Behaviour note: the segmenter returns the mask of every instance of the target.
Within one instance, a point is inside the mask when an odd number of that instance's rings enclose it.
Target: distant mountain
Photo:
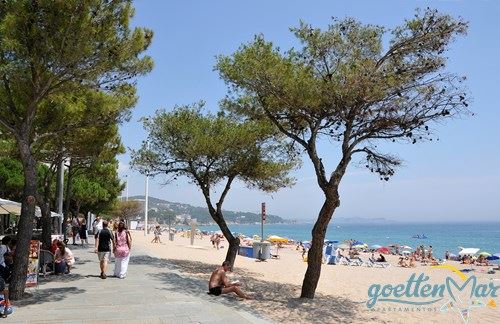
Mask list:
[[[396,223],[396,221],[383,218],[370,218],[352,217],[346,218],[342,217],[338,217],[333,219],[332,223],[337,224],[364,224],[371,223],[369,224],[388,223]]]
[[[187,204],[172,202],[153,197],[149,197],[148,202],[148,217],[155,218],[160,222],[168,223],[169,219],[179,223],[187,223],[191,219],[197,219],[198,224],[215,224],[206,207],[198,207]],[[222,210],[227,223],[240,224],[247,224],[260,223],[261,219],[261,215],[259,214],[248,212],[232,211]],[[290,223],[290,221],[275,215],[268,215],[266,217],[266,223]],[[133,196],[128,199],[135,200],[144,201],[145,196]]]

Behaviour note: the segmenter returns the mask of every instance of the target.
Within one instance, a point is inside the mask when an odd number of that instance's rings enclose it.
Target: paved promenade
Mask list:
[[[96,254],[93,251],[93,245],[86,247],[68,245],[77,259],[75,267],[70,275],[41,277],[39,287],[26,290],[32,297],[13,303],[16,309],[14,314],[5,319],[0,319],[1,323],[140,323],[265,323],[266,321],[252,313],[252,301],[240,301],[232,297],[215,297],[207,294],[207,282],[179,271],[167,260],[158,259],[148,255],[145,251],[134,249],[130,264],[127,279],[108,278],[104,280],[99,278],[99,268]],[[108,275],[112,274],[114,263],[110,263]]]

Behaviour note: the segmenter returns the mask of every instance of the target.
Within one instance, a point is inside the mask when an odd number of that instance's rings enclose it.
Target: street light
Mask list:
[[[149,170],[146,171],[145,190],[145,218],[144,216],[145,221],[144,236],[147,236],[148,230],[148,204],[149,184]],[[149,150],[150,146],[148,141],[146,145],[147,150]]]
[[[125,175],[126,181],[126,201],[128,201],[129,195],[129,191],[128,178],[128,174]]]

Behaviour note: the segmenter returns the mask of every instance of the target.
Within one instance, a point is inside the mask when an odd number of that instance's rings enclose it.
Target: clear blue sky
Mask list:
[[[128,147],[137,148],[146,135],[138,121],[141,116],[151,116],[157,108],[171,109],[175,104],[188,104],[204,99],[210,109],[216,110],[218,101],[226,94],[226,87],[213,70],[216,55],[233,53],[241,43],[250,41],[255,33],[263,33],[267,39],[286,50],[295,40],[288,27],[297,25],[300,19],[319,27],[327,26],[332,16],[341,17],[351,16],[363,22],[391,27],[402,23],[404,19],[412,16],[415,8],[431,7],[450,14],[463,17],[471,23],[468,35],[457,40],[449,53],[449,70],[468,77],[467,84],[474,100],[471,108],[475,113],[474,117],[450,121],[438,127],[440,142],[414,145],[396,145],[387,147],[405,160],[405,164],[389,182],[382,182],[363,168],[351,166],[341,185],[341,206],[334,216],[347,217],[380,217],[405,221],[449,221],[500,220],[500,178],[500,111],[497,107],[500,81],[500,55],[498,15],[500,11],[500,1],[312,1],[270,0],[236,1],[139,0],[135,2],[136,10],[134,24],[151,28],[155,34],[149,54],[155,59],[155,68],[151,74],[138,80],[139,103],[134,111],[132,120],[121,127],[123,142]],[[233,187],[225,202],[225,209],[258,212],[262,201],[267,202],[268,213],[295,219],[315,219],[323,201],[308,160],[304,160],[304,167],[294,174],[298,181],[295,187],[270,195],[248,190],[240,184]],[[205,201],[195,186],[182,181],[163,186],[160,178],[150,181],[150,194],[156,197],[203,206]],[[120,157],[120,174],[124,180],[128,173],[130,195],[144,194],[144,178],[128,169],[129,154]],[[334,162],[338,156],[333,146],[326,160]]]

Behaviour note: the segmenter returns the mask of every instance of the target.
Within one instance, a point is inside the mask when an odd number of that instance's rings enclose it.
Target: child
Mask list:
[[[2,292],[3,296],[3,300],[0,301],[0,317],[4,318],[8,315],[12,313],[12,306],[10,302],[9,297],[8,290],[6,289],[6,285],[4,279],[0,277],[0,291]]]
[[[159,225],[158,224],[155,228],[154,233],[155,236],[151,243],[161,243],[160,237],[161,235],[161,229]]]

